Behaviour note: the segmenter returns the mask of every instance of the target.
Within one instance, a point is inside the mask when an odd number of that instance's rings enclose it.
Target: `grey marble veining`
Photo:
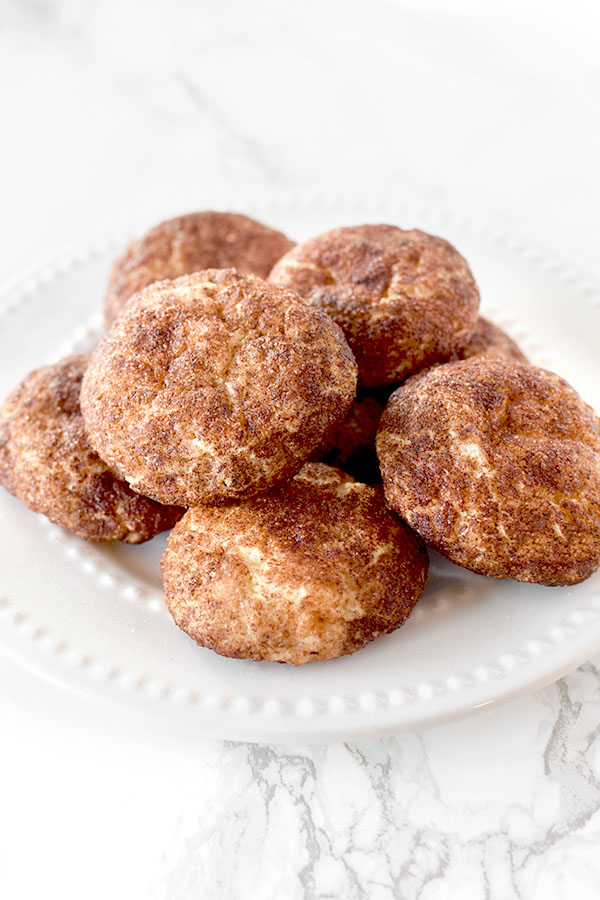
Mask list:
[[[210,777],[216,782],[217,805],[187,810],[179,824],[166,860],[164,877],[153,885],[153,897],[294,898],[467,898],[497,900],[510,897],[574,896],[561,883],[560,870],[572,859],[578,872],[569,870],[569,885],[574,877],[580,896],[592,896],[599,884],[593,849],[600,837],[600,670],[592,661],[545,691],[474,719],[419,734],[409,734],[374,742],[291,748],[225,743]]]

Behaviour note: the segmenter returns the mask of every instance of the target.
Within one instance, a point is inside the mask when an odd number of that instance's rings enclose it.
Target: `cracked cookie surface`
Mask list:
[[[498,359],[479,357],[442,366],[411,378],[393,394],[382,417],[376,441],[387,502],[432,546],[456,563],[481,574],[552,585],[574,584],[590,576],[600,563],[600,419],[567,383],[555,374],[536,367]]]
[[[466,346],[476,324],[479,299],[477,286],[467,263],[454,247],[446,241],[418,230],[404,230],[388,224],[338,228],[310,239],[292,249],[275,264],[269,279],[295,291],[309,304],[325,311],[342,329],[358,362],[360,384],[366,387],[377,387],[400,382],[418,369],[446,360]]]
[[[92,355],[82,388],[82,407],[92,445],[135,489],[161,502],[188,506],[238,499],[265,491],[295,474],[310,457],[327,432],[347,414],[356,390],[356,364],[341,331],[324,313],[306,306],[291,291],[230,269],[210,270],[154,284],[137,294]]]
[[[198,507],[190,509],[171,534],[161,564],[167,604],[176,624],[200,644],[228,657],[285,662],[296,664],[331,659],[357,651],[379,635],[393,631],[404,623],[425,587],[428,563],[424,544],[384,503],[382,490],[355,482],[342,472],[319,463],[309,463],[291,481],[268,494],[225,508]]]
[[[171,527],[184,513],[181,509],[162,505],[136,493],[115,475],[91,447],[87,438],[79,405],[80,386],[88,357],[80,355],[66,358],[58,363],[35,370],[10,394],[0,410],[0,483],[34,511],[46,515],[50,520],[83,538],[94,541],[121,540],[130,543],[140,543]]]

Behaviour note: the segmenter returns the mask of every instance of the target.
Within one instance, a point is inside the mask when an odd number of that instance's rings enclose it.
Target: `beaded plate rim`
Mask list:
[[[294,740],[306,727],[307,721],[332,716],[331,721],[316,729],[315,738],[385,734],[459,718],[476,711],[527,694],[554,681],[581,664],[600,648],[600,630],[566,663],[523,684],[517,674],[581,636],[591,623],[600,621],[600,589],[570,613],[562,623],[490,661],[478,665],[471,671],[456,671],[442,681],[420,682],[412,688],[392,687],[385,691],[330,696],[327,700],[301,695],[292,702],[265,700],[241,693],[182,691],[127,673],[106,670],[84,650],[67,646],[59,637],[40,627],[19,609],[18,600],[0,593],[0,624],[20,634],[27,643],[35,643],[41,656],[59,658],[66,677],[75,670],[90,682],[90,693],[99,682],[108,683],[118,702],[120,693],[141,696],[152,705],[159,703],[242,719],[262,717],[266,721],[261,739]],[[291,206],[341,214],[348,212],[385,214],[396,219],[409,217],[430,227],[431,223],[458,229],[522,259],[526,263],[562,282],[592,308],[600,309],[600,283],[574,265],[532,241],[496,227],[423,204],[412,205],[341,199],[334,196],[316,199],[300,192],[285,197],[249,197],[241,207],[258,217],[266,212],[273,218],[279,209],[289,212]],[[115,250],[131,235],[143,231],[143,226],[113,235],[57,257],[12,280],[0,293],[0,326],[13,311],[34,300],[47,285]],[[163,604],[153,591],[144,592],[135,584],[98,570],[83,542],[39,516],[38,525],[46,539],[64,545],[65,552],[88,576],[100,579],[108,589],[119,590],[124,598],[133,602],[144,601],[151,612],[159,612]],[[99,312],[74,329],[55,354],[55,358],[84,349],[87,342],[101,334],[102,320]],[[227,727],[214,723],[201,730],[206,734],[234,736],[253,741],[256,736],[236,733],[244,725]],[[279,729],[276,721],[297,720],[302,727]],[[432,702],[445,696],[450,699],[437,712],[432,709]],[[363,726],[350,722],[359,712],[366,716]],[[489,686],[503,682],[502,689],[490,697]],[[409,705],[413,712],[407,717],[398,713]],[[466,706],[458,697],[467,693],[470,699]],[[19,663],[19,651],[12,656]],[[43,671],[44,658],[38,662]]]

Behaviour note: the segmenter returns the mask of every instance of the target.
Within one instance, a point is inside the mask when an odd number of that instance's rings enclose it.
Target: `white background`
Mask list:
[[[208,206],[235,207],[235,197],[294,189],[357,196],[370,192],[431,202],[500,224],[545,244],[599,277],[600,13],[594,2],[383,2],[193,2],[189,0],[0,0],[0,248],[0,280],[11,279],[41,261],[117,229]],[[597,898],[600,892],[600,679],[598,658],[550,689],[468,721],[386,741],[315,748],[255,747],[158,733],[61,693],[0,659],[0,762],[0,888],[4,897],[251,898],[421,898],[425,900]]]

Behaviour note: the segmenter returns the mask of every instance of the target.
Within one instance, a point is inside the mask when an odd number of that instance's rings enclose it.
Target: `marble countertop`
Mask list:
[[[4,0],[0,5],[0,117],[5,126],[1,148],[0,281],[7,281],[47,258],[121,228],[197,208],[235,206],[235,197],[294,190],[362,196],[374,191],[460,210],[536,239],[600,279],[599,238],[600,76],[596,51],[600,12],[583,0],[553,4],[511,0],[493,7],[470,0],[308,2],[291,7],[272,0],[191,3],[187,0]],[[0,826],[0,891],[12,900],[43,896],[103,898],[302,900],[306,898],[460,900],[527,898],[595,900],[600,894],[600,656],[538,693],[454,724],[373,742],[283,747],[204,740],[154,729],[55,688],[0,656],[0,756],[4,772]]]

